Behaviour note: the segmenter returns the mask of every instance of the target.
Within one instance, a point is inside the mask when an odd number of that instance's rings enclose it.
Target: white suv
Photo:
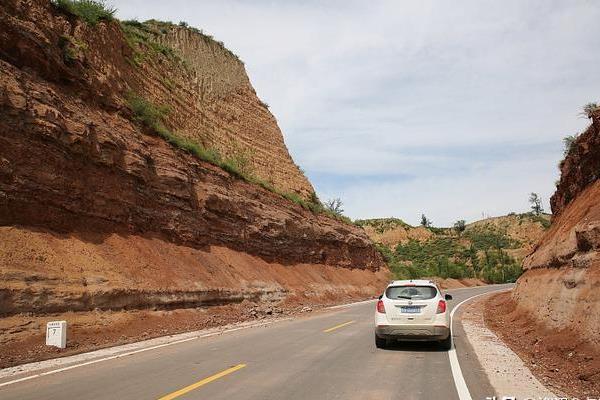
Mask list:
[[[384,348],[389,340],[430,341],[439,341],[444,348],[450,350],[452,341],[450,326],[450,317],[446,301],[453,299],[448,293],[444,297],[435,283],[427,280],[402,280],[390,282],[384,293],[378,300],[375,315],[375,343],[378,348]]]

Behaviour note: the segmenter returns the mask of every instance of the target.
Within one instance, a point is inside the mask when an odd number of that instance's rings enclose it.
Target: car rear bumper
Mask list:
[[[413,340],[417,341],[421,340],[425,341],[442,340],[447,339],[450,334],[450,329],[445,326],[421,325],[377,325],[375,332],[378,337],[389,339],[404,340]]]

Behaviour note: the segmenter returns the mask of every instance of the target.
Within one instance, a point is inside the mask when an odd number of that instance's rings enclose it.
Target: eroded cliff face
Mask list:
[[[184,28],[166,25],[156,41],[173,47],[143,54],[129,43],[117,21],[101,22],[94,27],[56,9],[50,2],[9,0],[0,5],[0,238],[1,308],[4,313],[158,307],[172,308],[282,298],[291,294],[366,296],[385,284],[388,269],[362,229],[309,211],[275,193],[241,179],[170,144],[138,124],[127,106],[127,93],[133,91],[170,108],[166,124],[178,134],[216,148],[225,154],[248,150],[255,173],[282,190],[308,197],[313,189],[290,158],[274,118],[257,97],[239,60],[217,42]]]
[[[253,174],[285,192],[294,192],[306,198],[313,192],[312,186],[291,158],[284,143],[283,136],[267,105],[258,98],[247,76],[243,63],[221,43],[195,30],[157,21],[144,24],[120,27],[118,22],[104,23],[92,26],[42,0],[24,1],[10,0],[3,2],[0,17],[3,25],[0,31],[3,59],[20,68],[29,69],[46,80],[56,84],[67,84],[68,89],[75,91],[81,100],[94,102],[109,112],[124,113],[127,93],[133,91],[156,104],[167,106],[170,111],[167,118],[168,127],[181,136],[192,139],[207,148],[217,150],[225,157],[242,153],[249,161]]]
[[[552,198],[553,221],[551,227],[524,262],[525,273],[519,280],[513,296],[519,308],[529,313],[547,326],[558,331],[567,331],[591,342],[596,346],[600,346],[600,184],[598,178],[600,170],[600,115],[596,115],[590,127],[578,139],[562,164],[560,181],[556,192]]]

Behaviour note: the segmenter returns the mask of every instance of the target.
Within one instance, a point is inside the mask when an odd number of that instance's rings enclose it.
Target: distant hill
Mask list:
[[[415,227],[397,218],[368,219],[355,221],[377,245],[397,278],[415,278],[427,276],[438,276],[444,278],[480,278],[490,282],[514,281],[521,273],[521,263],[524,257],[529,254],[550,224],[550,214],[535,215],[531,213],[516,214],[512,213],[505,216],[489,218],[467,224],[462,232],[453,228]]]

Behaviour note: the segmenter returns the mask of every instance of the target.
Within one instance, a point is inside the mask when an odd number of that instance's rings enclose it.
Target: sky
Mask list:
[[[291,155],[307,175],[321,199],[342,198],[346,215],[352,218],[398,217],[417,225],[423,212],[436,226],[448,226],[460,219],[471,220],[529,210],[528,193],[539,193],[547,210],[559,173],[557,166],[563,151],[562,138],[584,130],[589,122],[577,114],[585,103],[600,100],[600,1],[401,1],[275,1],[109,0],[121,19],[185,21],[220,40],[244,61],[252,84],[278,120]]]

